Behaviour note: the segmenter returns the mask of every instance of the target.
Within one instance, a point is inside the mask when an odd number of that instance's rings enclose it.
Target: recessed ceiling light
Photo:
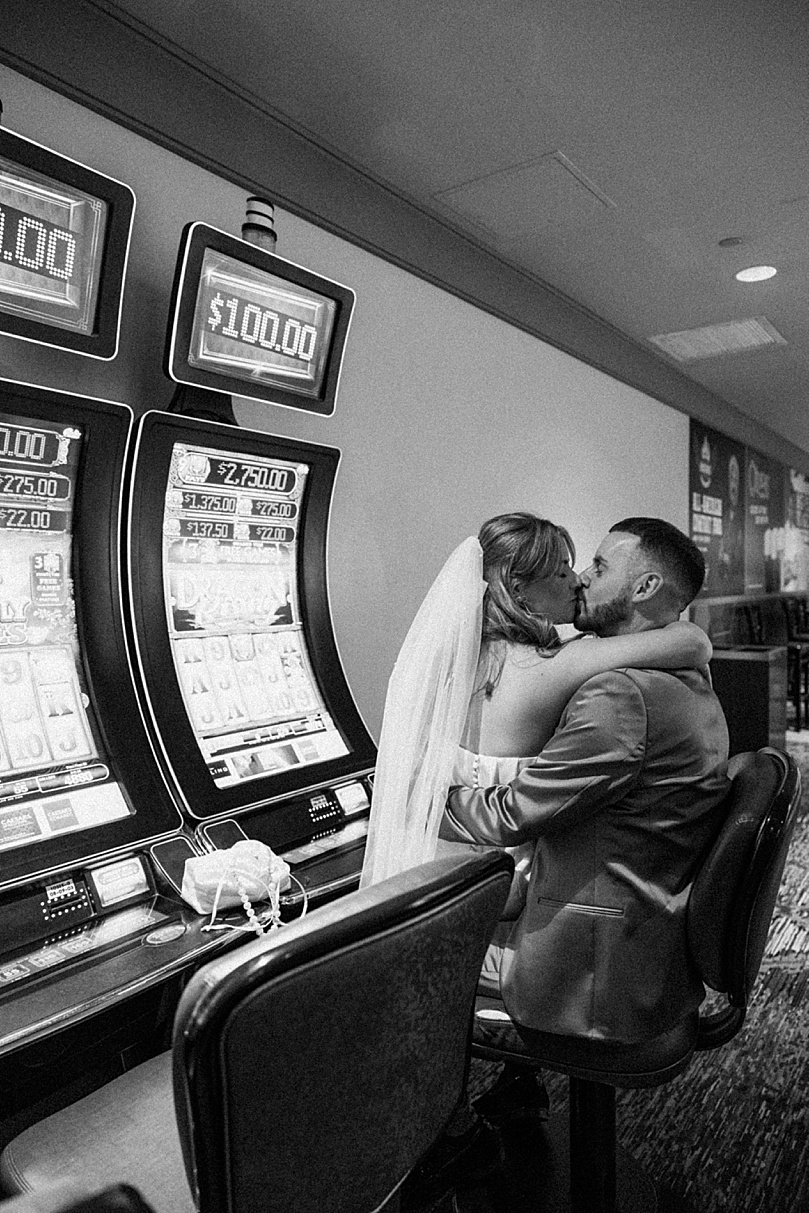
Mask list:
[[[761,265],[746,268],[735,274],[736,279],[742,282],[756,282],[765,280],[775,276],[777,272],[776,268],[771,266]]]

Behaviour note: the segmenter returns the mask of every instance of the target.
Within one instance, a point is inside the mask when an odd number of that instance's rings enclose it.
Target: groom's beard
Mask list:
[[[607,636],[615,634],[617,629],[632,617],[631,591],[627,590],[609,601],[589,608],[583,599],[579,599],[574,625],[580,632],[591,632],[598,636]]]

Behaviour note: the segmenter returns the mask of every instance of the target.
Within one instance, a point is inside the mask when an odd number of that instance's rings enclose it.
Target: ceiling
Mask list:
[[[805,0],[531,0],[312,0],[285,4],[262,0],[104,0],[96,6],[125,15],[254,98],[286,124],[502,258],[591,310],[648,349],[652,336],[758,318],[781,339],[760,348],[673,363],[693,380],[800,447],[809,450],[809,14]],[[765,263],[779,270],[769,281],[743,285],[733,277],[737,269]]]

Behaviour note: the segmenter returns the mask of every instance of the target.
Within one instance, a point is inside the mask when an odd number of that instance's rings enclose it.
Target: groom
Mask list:
[[[567,704],[556,731],[537,758],[507,786],[451,789],[440,833],[447,840],[508,845],[535,840],[525,908],[516,922],[503,922],[488,951],[479,991],[502,1000],[512,1020],[530,1029],[624,1042],[638,1041],[662,1033],[700,1003],[705,993],[687,955],[685,916],[691,882],[721,823],[727,791],[728,733],[706,671],[626,669],[599,674],[582,685]],[[659,628],[677,619],[703,586],[705,567],[700,551],[678,528],[658,519],[628,518],[612,527],[582,578],[576,625],[579,631],[608,636]],[[500,1152],[496,1136],[486,1127],[517,1115],[547,1116],[547,1095],[530,1073],[507,1066],[497,1084],[474,1105],[487,1119],[476,1119],[467,1102],[460,1106],[443,1136],[407,1183],[405,1205],[496,1166]]]
[[[703,1000],[704,989],[688,959],[685,920],[690,884],[721,823],[727,790],[728,733],[725,720],[705,670],[624,670],[602,673],[582,685],[568,703],[556,731],[539,756],[508,786],[451,790],[440,835],[448,839],[507,845],[536,839],[525,909],[506,937],[493,944],[488,958],[494,996],[499,993],[512,1019],[531,1029],[624,1042],[640,1041],[666,1031]],[[628,518],[612,527],[584,575],[576,622],[579,631],[609,636],[662,627],[675,620],[701,589],[705,561],[692,541],[670,524],[658,519]]]

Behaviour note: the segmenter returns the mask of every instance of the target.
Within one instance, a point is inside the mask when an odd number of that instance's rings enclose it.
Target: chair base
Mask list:
[[[666,1191],[659,1191],[634,1158],[619,1146],[616,1153],[617,1201],[613,1208],[600,1207],[589,1200],[577,1208],[571,1197],[569,1161],[569,1125],[567,1114],[553,1114],[548,1123],[539,1129],[534,1125],[512,1125],[500,1130],[506,1157],[504,1172],[477,1187],[457,1191],[452,1208],[459,1213],[694,1213],[688,1204]]]

